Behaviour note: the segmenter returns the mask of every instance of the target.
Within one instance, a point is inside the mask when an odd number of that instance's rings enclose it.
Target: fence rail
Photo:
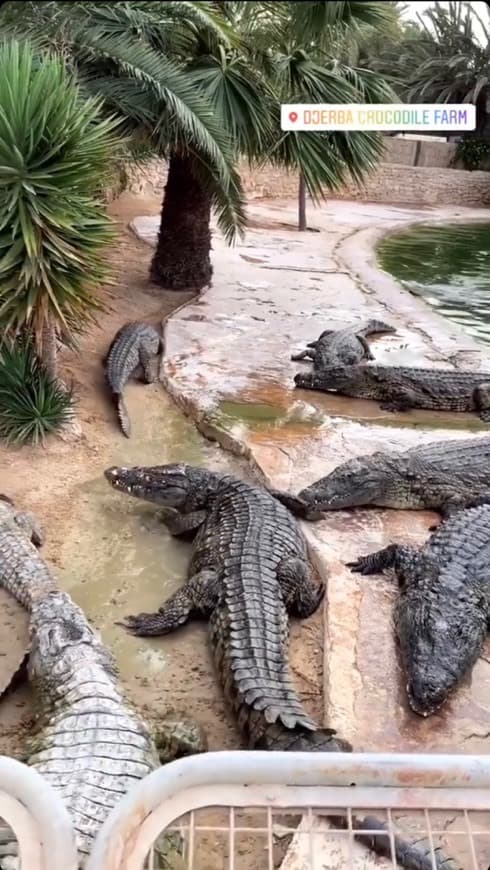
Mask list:
[[[61,799],[45,780],[33,769],[11,758],[0,756],[0,817],[13,832],[17,841],[21,870],[77,870],[77,860],[74,835],[69,814]]]
[[[199,870],[207,866],[237,870],[277,868],[277,839],[282,839],[289,846],[282,858],[283,870],[317,870],[321,868],[378,867],[359,843],[355,842],[352,821],[354,813],[362,811],[386,820],[388,841],[393,844],[398,815],[417,819],[411,838],[409,825],[402,833],[409,840],[425,838],[433,869],[437,870],[436,853],[440,838],[449,842],[444,852],[456,852],[462,870],[487,870],[490,863],[490,758],[480,756],[331,754],[241,752],[219,752],[182,759],[156,771],[144,779],[114,809],[99,834],[87,870],[137,870],[158,865],[152,847],[164,831],[179,832],[185,842],[184,867]],[[326,813],[343,817],[347,828],[329,829],[324,817]],[[384,866],[397,868],[393,853]],[[283,824],[292,814],[298,817],[292,826]],[[258,844],[254,852],[250,839],[253,833]]]
[[[86,870],[140,870],[161,867],[159,855],[164,850],[171,866],[193,870],[310,870],[352,868],[397,867],[393,849],[397,833],[410,842],[424,841],[427,858],[423,866],[438,870],[437,849],[456,860],[449,866],[466,870],[487,870],[490,866],[490,756],[231,752],[208,753],[178,760],[155,771],[137,784],[111,812],[96,839]],[[58,795],[35,771],[12,759],[0,757],[0,815],[14,831],[18,841],[22,870],[77,870],[73,831],[68,814]],[[386,858],[377,858],[356,840],[355,818],[375,816],[385,823]],[[179,863],[173,863],[177,846]]]

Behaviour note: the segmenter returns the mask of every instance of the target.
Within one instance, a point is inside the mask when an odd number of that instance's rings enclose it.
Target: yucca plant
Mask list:
[[[59,429],[72,419],[74,406],[74,398],[72,390],[67,390],[56,380],[50,377],[35,351],[32,341],[23,337],[21,340],[6,342],[0,347],[0,437],[10,443],[37,443],[44,440],[46,435]]]
[[[57,377],[57,335],[72,337],[94,319],[102,306],[98,291],[101,283],[109,277],[102,250],[113,237],[112,223],[94,192],[110,172],[121,141],[115,134],[117,123],[113,118],[100,119],[100,100],[82,98],[77,85],[61,58],[48,54],[40,58],[28,43],[8,42],[0,43],[0,327],[4,334],[18,334],[24,327],[31,332],[50,377]]]

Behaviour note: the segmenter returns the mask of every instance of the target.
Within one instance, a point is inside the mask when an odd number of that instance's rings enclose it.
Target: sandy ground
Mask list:
[[[82,607],[116,657],[128,695],[150,721],[170,713],[198,720],[207,731],[210,749],[240,748],[239,738],[224,705],[211,662],[205,625],[191,625],[169,638],[145,640],[130,637],[113,623],[121,614],[157,608],[165,596],[180,585],[185,574],[189,552],[188,545],[174,542],[156,522],[152,508],[113,494],[101,476],[103,469],[113,464],[153,464],[159,462],[184,460],[247,475],[246,465],[204,439],[178,411],[160,385],[128,384],[126,395],[133,425],[133,436],[129,442],[119,432],[104,383],[101,359],[116,330],[126,321],[135,318],[159,324],[166,315],[190,298],[189,294],[166,292],[148,282],[147,275],[152,249],[127,229],[132,217],[159,213],[159,199],[123,196],[109,208],[120,225],[120,241],[111,256],[116,272],[110,311],[100,319],[99,327],[83,337],[79,354],[65,352],[62,359],[63,373],[74,381],[79,399],[77,414],[82,430],[81,438],[63,441],[55,437],[44,448],[0,449],[1,490],[37,515],[47,538],[42,554],[54,567],[62,585]],[[310,713],[321,719],[323,712],[322,685],[322,621],[319,617],[291,626],[291,662],[293,676]],[[0,702],[0,754],[18,755],[32,723],[33,706],[28,686],[23,685],[8,693]],[[0,590],[3,624],[0,631],[8,646],[15,634],[18,647],[27,641],[27,618],[17,606],[6,611],[4,603],[8,596]],[[8,669],[8,657],[3,657],[0,639],[0,668]],[[126,522],[122,523],[118,505],[125,511]],[[162,594],[162,571],[166,586]]]
[[[105,388],[101,360],[113,336],[122,323],[132,319],[145,319],[157,325],[174,309],[191,298],[191,294],[166,292],[150,283],[147,276],[152,249],[134,237],[127,226],[134,215],[159,213],[159,200],[155,198],[142,199],[124,195],[110,206],[109,210],[120,228],[119,242],[109,254],[114,270],[114,286],[104,289],[103,294],[110,309],[100,319],[99,325],[82,338],[79,352],[64,352],[61,362],[64,376],[73,380],[78,398],[77,416],[82,428],[81,437],[64,441],[58,438],[49,439],[45,447],[16,449],[0,445],[0,489],[14,499],[17,504],[33,511],[42,525],[46,540],[43,553],[50,563],[62,569],[71,557],[64,546],[80,519],[81,486],[96,476],[113,461],[114,448],[125,441],[117,430],[114,413]],[[28,687],[21,687],[0,702],[0,753],[13,754],[21,747],[22,735],[18,725],[29,727],[32,712]],[[26,635],[26,619],[10,607],[6,624],[2,628],[1,633],[4,639],[10,630],[22,636]],[[144,703],[146,699],[140,695],[133,700]],[[141,396],[143,391],[134,392],[137,399]],[[59,558],[64,549],[64,560]]]

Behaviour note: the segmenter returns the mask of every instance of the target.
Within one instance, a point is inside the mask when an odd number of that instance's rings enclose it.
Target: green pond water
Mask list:
[[[377,253],[381,268],[390,273],[412,293],[421,297],[441,314],[457,323],[476,339],[490,345],[490,223],[437,226],[424,225],[389,236],[378,246]]]

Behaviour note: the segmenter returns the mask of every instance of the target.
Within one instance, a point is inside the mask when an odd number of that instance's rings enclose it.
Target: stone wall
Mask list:
[[[371,174],[362,187],[351,184],[330,198],[419,205],[458,205],[472,207],[490,207],[490,173],[481,171],[470,172],[462,170],[421,166],[410,166],[392,163],[382,163],[375,172]],[[271,166],[258,170],[242,166],[241,173],[244,189],[250,198],[290,198],[297,196],[298,182],[296,174]],[[117,183],[108,194],[108,198],[114,198],[123,188],[138,195],[161,195],[166,181],[166,167],[163,161],[155,160],[141,167],[129,167],[118,188]],[[405,140],[407,144],[414,144],[413,140]],[[434,145],[442,143],[428,143]]]
[[[141,196],[162,195],[166,181],[167,169],[165,161],[158,159],[154,159],[146,163],[136,165],[126,164],[120,168],[119,175],[115,177],[113,183],[106,191],[106,200],[111,201],[116,198],[124,191]]]
[[[449,168],[454,160],[457,148],[455,143],[440,142],[436,140],[426,139],[411,139],[386,137],[385,144],[384,163],[399,164],[410,166],[417,166]]]
[[[375,172],[370,175],[362,187],[352,184],[348,185],[341,191],[331,195],[332,199],[348,199],[378,202],[423,205],[462,205],[470,207],[490,206],[490,172],[470,172],[461,170],[420,166],[416,167],[386,163],[382,163]],[[272,198],[288,198],[297,194],[298,184],[296,176],[277,169],[265,169],[251,172],[245,167],[242,171],[242,179],[247,193],[253,198],[261,197]]]
[[[381,165],[366,181],[361,188],[351,185],[334,198],[391,203],[422,205],[458,205],[470,207],[490,207],[490,173],[481,171],[470,172],[463,170],[428,167],[412,167],[385,163]]]

